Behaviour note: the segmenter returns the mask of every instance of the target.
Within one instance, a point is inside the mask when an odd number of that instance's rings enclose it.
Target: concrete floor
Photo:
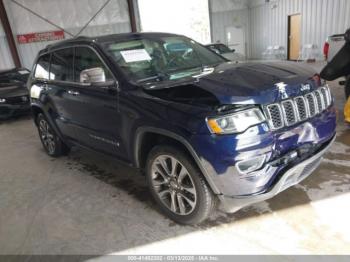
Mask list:
[[[143,179],[134,170],[116,163],[113,159],[94,153],[75,150],[67,157],[52,159],[44,153],[32,120],[28,118],[17,119],[0,124],[0,254],[94,254],[98,255],[115,253],[122,254],[292,254],[350,254],[350,213],[349,209],[350,197],[350,129],[342,123],[342,114],[340,114],[337,140],[318,170],[302,183],[282,193],[273,199],[260,203],[231,215],[217,213],[204,225],[193,227],[176,225],[161,214],[151,200]],[[336,97],[336,103],[340,110],[344,104],[343,89],[332,83],[332,90]]]

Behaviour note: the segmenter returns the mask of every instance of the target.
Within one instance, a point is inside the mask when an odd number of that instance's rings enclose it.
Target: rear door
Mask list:
[[[71,100],[71,96],[68,91],[75,86],[73,71],[74,51],[74,47],[60,49],[59,50],[52,52],[51,58],[50,73],[50,80],[48,84],[48,91],[50,95],[50,100],[53,107],[53,116],[57,125],[61,131],[62,135],[69,139],[74,140],[76,139],[75,125],[74,106]]]

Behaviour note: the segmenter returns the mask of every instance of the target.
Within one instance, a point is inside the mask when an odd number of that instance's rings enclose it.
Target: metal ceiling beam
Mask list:
[[[132,33],[133,32],[137,32],[137,27],[135,13],[134,1],[132,0],[127,0],[128,6],[129,16],[131,28]]]
[[[6,36],[12,57],[14,63],[16,67],[21,67],[21,64],[19,56],[14,37],[12,31],[4,5],[3,0],[0,0],[0,19],[3,26],[4,31]]]

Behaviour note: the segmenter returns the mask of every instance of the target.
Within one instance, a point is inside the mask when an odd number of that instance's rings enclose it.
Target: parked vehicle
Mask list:
[[[333,59],[336,55],[342,48],[345,44],[345,34],[336,34],[338,35],[333,35],[327,38],[327,40],[324,46],[324,56],[328,63],[333,60]],[[345,86],[345,95],[347,99],[350,95],[350,75],[343,75],[340,77],[344,78],[339,83]]]
[[[0,120],[7,119],[11,117],[19,115],[30,112],[30,105],[28,89],[26,88],[26,84],[30,71],[24,68],[16,68],[14,69],[0,71]]]
[[[243,55],[241,54],[235,53],[237,52],[233,49],[231,49],[225,45],[221,43],[217,43],[213,44],[206,45],[206,47],[207,47],[218,54],[229,60],[238,62],[239,61],[243,61],[245,60]]]
[[[236,64],[228,61],[194,41],[183,36],[157,33],[131,33],[92,38],[81,37],[51,45],[40,51],[28,83],[33,114],[43,146],[50,156],[57,157],[68,152],[70,147],[76,145],[112,155],[132,166],[144,170],[151,194],[167,216],[179,223],[186,224],[200,223],[209,216],[218,203],[220,209],[226,212],[234,212],[248,205],[270,198],[305,179],[319,164],[323,155],[334,140],[336,127],[336,113],[328,86],[322,86],[319,76],[293,64],[281,63],[252,63]],[[182,48],[165,48],[170,46]]]

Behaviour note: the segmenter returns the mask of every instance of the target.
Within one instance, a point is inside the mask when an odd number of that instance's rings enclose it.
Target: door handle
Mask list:
[[[80,93],[78,91],[68,90],[68,94],[75,96],[79,95]]]

